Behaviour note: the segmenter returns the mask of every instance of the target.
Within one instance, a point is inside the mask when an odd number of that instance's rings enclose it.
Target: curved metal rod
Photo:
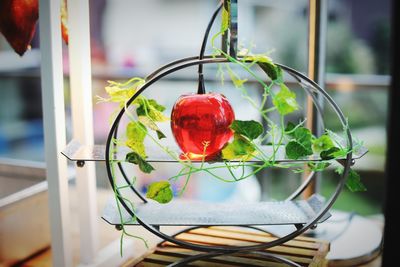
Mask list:
[[[203,39],[200,51],[199,58],[199,59],[203,59],[206,47],[206,46],[210,31],[214,23],[217,16],[223,5],[222,1],[214,12],[207,26]],[[198,89],[197,93],[200,94],[205,94],[206,92],[204,83],[203,68],[203,64],[199,64],[198,67]]]
[[[248,251],[244,253],[246,254],[250,254],[263,257],[267,259],[270,259],[275,261],[278,262],[286,264],[290,266],[299,267],[301,267],[301,265],[294,262],[281,256],[276,255],[268,252],[262,251]]]
[[[149,231],[161,238],[181,246],[200,251],[233,251],[260,250],[278,245],[288,241],[303,233],[308,229],[317,224],[324,214],[330,209],[337,198],[344,185],[345,180],[348,175],[350,168],[352,156],[352,137],[345,118],[342,112],[338,106],[328,94],[321,87],[304,75],[297,71],[284,65],[276,64],[284,70],[305,80],[315,87],[326,99],[335,111],[347,134],[347,146],[349,149],[344,165],[344,171],[334,193],[323,207],[304,227],[300,228],[289,234],[271,242],[248,246],[240,246],[236,247],[228,246],[209,246],[201,245],[179,240],[161,232],[151,225],[143,221],[132,211],[123,198],[119,196],[119,191],[115,186],[112,175],[110,157],[110,147],[113,135],[117,125],[125,112],[123,108],[117,115],[114,122],[111,127],[107,140],[106,147],[106,167],[111,186],[118,193],[117,198],[121,204],[132,217],[136,217],[139,224]],[[185,68],[199,64],[220,63],[227,63],[230,61],[225,58],[215,58],[211,59],[195,60],[182,63],[155,76],[140,88],[127,102],[128,107],[143,91],[162,78],[172,73]]]
[[[244,251],[240,252],[211,252],[200,254],[195,255],[184,258],[178,261],[168,265],[166,266],[170,267],[187,266],[187,264],[201,260],[208,259],[220,256],[226,255],[230,255],[234,256],[239,253],[242,254],[246,255],[246,254],[258,256],[263,258],[277,262],[286,264],[289,266],[297,267],[301,267],[302,266],[298,264],[291,260],[285,258],[281,256],[275,255],[275,254],[263,251]]]
[[[211,258],[218,256],[225,255],[223,254],[228,254],[230,253],[222,252],[205,252],[207,253],[199,254],[187,257],[175,262],[168,265],[166,266],[169,267],[174,267],[183,266],[187,266],[187,264],[200,260],[204,259]]]
[[[314,220],[309,223],[302,228],[278,240],[265,244],[257,245],[252,247],[251,249],[255,249],[258,247],[270,247],[287,241],[300,234],[316,223],[329,208],[330,208],[344,184],[343,180],[338,186],[334,194],[325,206],[319,213]],[[216,247],[202,246],[192,244],[187,242],[183,242],[176,240],[169,240],[171,237],[161,233],[156,229],[138,219],[138,221],[143,227],[164,239],[171,241],[175,243],[184,243],[180,245],[188,247],[195,247],[200,250],[204,250],[208,251],[211,249],[216,250],[221,249],[225,251],[228,250],[245,250],[251,248],[247,246],[243,247],[228,248],[224,246],[220,247]],[[200,62],[196,61],[194,62],[189,62],[180,66],[174,68],[161,74],[157,80],[177,70],[198,64]],[[340,119],[345,127],[345,120],[343,115],[340,110],[336,110],[337,106],[330,97],[324,94],[328,100],[333,106],[335,110],[338,114]],[[202,60],[201,64],[202,63],[229,62],[225,59],[214,59],[212,60]],[[349,164],[347,164],[345,164],[345,170],[342,176],[342,181],[348,174]],[[134,216],[134,214],[120,197],[118,197],[124,206],[131,215]],[[143,91],[146,87],[142,87],[139,93],[139,90],[136,95],[132,97],[131,102]],[[124,112],[122,109],[120,113],[117,117],[116,121],[119,121]],[[109,146],[106,146],[106,151],[108,148],[108,153],[106,154],[107,162],[109,162]],[[348,135],[348,140],[349,145],[351,151],[351,135]],[[346,163],[348,163],[351,158],[351,152],[347,156]],[[288,71],[297,72],[285,66],[282,68],[286,67]],[[152,82],[147,84],[146,83],[147,87],[152,83],[156,81],[152,79]],[[109,164],[107,164],[107,170],[109,170]],[[347,129],[348,134],[349,134],[349,129]],[[323,91],[320,87],[319,89]]]
[[[175,237],[183,233],[189,232],[189,231],[198,229],[203,228],[209,227],[207,226],[192,226],[187,228],[186,228],[177,232],[178,233],[173,234],[172,237]]]
[[[314,171],[312,171],[302,183],[290,196],[285,199],[286,201],[293,200],[299,196],[301,194],[302,194],[309,184],[313,181],[316,176]]]
[[[264,233],[269,234],[275,237],[278,237],[266,230],[258,227],[259,226],[247,225],[237,225],[234,227],[243,228],[248,228],[256,230]],[[175,237],[183,233],[190,232],[190,231],[202,228],[208,228],[212,226],[193,226],[179,231],[173,235],[171,236],[174,237]],[[223,227],[222,225],[221,228]]]
[[[239,226],[237,227],[241,227],[253,229],[261,232],[264,233],[268,234],[274,237],[275,237],[279,238],[277,236],[267,230],[263,229],[258,226],[248,225],[244,225],[246,226]]]
[[[145,203],[147,203],[148,202],[144,196],[132,185],[131,185],[128,177],[121,163],[119,161],[117,164],[118,168],[124,179],[127,184],[132,191]],[[116,126],[114,134],[114,138],[117,139],[119,124],[119,122]],[[114,149],[116,149],[116,145],[117,146],[114,142]]]
[[[127,184],[128,184],[130,189],[145,203],[147,203],[148,202],[144,196],[132,185],[129,184],[130,182],[122,165],[119,161],[117,164],[119,170]]]
[[[199,60],[199,56],[191,56],[193,57],[188,57],[176,60],[166,64],[162,66],[148,75],[145,79],[146,82],[152,79],[157,75],[171,67],[175,66],[175,65],[193,60]],[[221,55],[213,56],[209,55],[205,55],[204,57],[203,55],[203,59],[221,58],[225,59],[225,57]]]
[[[156,70],[152,72],[152,73],[145,77],[145,80],[146,82],[152,79],[157,75],[163,71],[167,69],[180,63],[187,62],[187,61],[199,59],[199,57],[197,56],[191,56],[193,57],[188,57],[173,61],[162,66]],[[204,58],[211,58],[211,56],[207,56]]]
[[[312,97],[314,106],[315,106],[318,112],[317,111],[319,118],[320,116],[321,122],[320,129],[321,127],[323,132],[325,130],[325,126],[323,116],[323,110],[317,99],[315,94],[312,92],[310,90],[307,85],[300,82],[300,86]]]

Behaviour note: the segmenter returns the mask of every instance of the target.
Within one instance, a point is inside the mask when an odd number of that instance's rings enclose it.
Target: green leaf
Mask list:
[[[148,101],[147,99],[148,104],[152,106],[157,110],[161,112],[165,111],[166,108],[162,105],[157,102],[157,101],[153,99],[149,99]]]
[[[310,130],[303,126],[303,123],[295,124],[289,121],[286,126],[284,132],[285,130],[285,135],[291,138],[295,138],[297,136],[301,136],[303,132],[312,139],[313,139],[313,137]],[[307,130],[304,130],[305,129]]]
[[[256,63],[260,66],[260,67],[267,75],[272,81],[274,81],[278,80],[278,79],[281,74],[279,70],[279,69],[281,69],[271,62],[273,61],[267,62],[260,62],[260,61]]]
[[[319,153],[323,151],[325,151],[335,146],[333,141],[329,135],[325,134],[323,134],[318,138],[312,141],[312,145],[313,151]]]
[[[170,183],[167,181],[157,181],[159,182],[154,182],[150,184],[147,190],[146,197],[153,200],[157,201],[159,203],[164,204],[170,202],[173,198],[173,191],[172,191]]]
[[[135,152],[141,156],[141,157],[146,158],[145,148],[144,144],[144,140],[146,136],[147,132],[146,128],[141,122],[131,121],[127,126],[126,130],[126,134],[127,138],[126,145]]]
[[[296,128],[293,128],[292,131],[293,131],[289,136],[291,137],[296,141],[303,145],[311,154],[312,152],[312,139],[313,137],[310,130],[304,127],[300,126]]]
[[[312,135],[310,130],[304,127],[299,127],[297,128],[296,128],[293,134],[293,136],[298,142],[302,144],[312,153],[312,147],[311,149],[312,143]]]
[[[286,155],[289,159],[298,159],[312,154],[312,150],[301,143],[295,140],[291,140],[285,147]]]
[[[242,57],[244,61],[249,61],[257,63],[262,70],[266,73],[271,80],[275,80],[279,78],[279,67],[273,63],[272,59],[267,56],[264,54],[246,54]]]
[[[275,81],[278,84],[283,84],[284,80],[283,82],[283,72],[281,67],[277,66],[276,67],[277,77]]]
[[[109,98],[100,98],[101,101],[106,102],[116,102],[121,104],[119,105],[124,105],[126,101],[128,101],[137,91],[145,82],[144,79],[138,78],[134,78],[124,83],[120,83],[113,81],[108,81],[108,86],[105,87],[105,90],[109,96]]]
[[[347,188],[352,192],[358,192],[367,191],[367,189],[363,183],[361,182],[361,178],[359,174],[355,171],[351,169],[350,169],[346,183]],[[344,169],[343,167],[339,167],[334,171],[340,175],[344,174],[343,173]]]
[[[322,160],[329,160],[333,159],[337,157],[337,152],[340,152],[340,149],[336,147],[331,147],[330,149],[323,151],[320,153],[320,156]]]
[[[155,168],[151,165],[137,153],[135,152],[131,152],[126,155],[126,161],[130,163],[132,163],[138,165],[140,170],[145,173],[151,173],[154,169]]]
[[[290,133],[287,135],[292,139],[288,143],[285,148],[287,157],[290,159],[296,159],[307,156],[313,154],[312,147],[312,135],[310,130],[304,127],[300,126],[297,127],[290,123],[289,122],[285,130],[285,131]]]
[[[273,98],[273,104],[281,115],[285,115],[290,113],[298,109],[298,104],[296,100],[296,94],[289,89],[286,85],[282,83],[281,85],[281,89]]]
[[[147,157],[144,144],[142,140],[142,142],[135,139],[130,139],[125,142],[126,146],[129,147],[133,151],[138,154],[143,158],[145,158]]]
[[[338,149],[340,150],[334,153],[335,158],[342,158],[346,157],[348,153],[348,149],[345,147],[340,149]]]
[[[136,110],[137,115],[140,116],[144,116],[148,117],[152,120],[157,122],[161,122],[168,121],[168,117],[167,117],[162,113],[165,109],[165,107],[157,103],[154,99],[150,99],[148,100],[142,99],[142,100],[138,102],[138,106]]]
[[[283,82],[283,79],[282,74],[283,76],[282,70],[279,66],[275,65],[271,59],[267,56],[263,54],[253,54],[249,55],[245,55],[242,60],[256,62],[259,66],[267,75],[271,80],[276,82],[279,84]]]
[[[166,138],[165,134],[161,131],[159,130],[156,131],[158,139],[161,139]]]
[[[147,130],[145,126],[140,122],[134,121],[130,121],[132,122],[129,122],[126,128],[126,135],[128,139],[135,139],[143,141],[145,139],[147,132]]]
[[[290,132],[294,130],[296,127],[296,125],[292,122],[289,121],[286,126],[285,130],[286,134],[291,134]]]
[[[247,82],[248,79],[240,79],[240,77],[231,70],[233,69],[228,68],[227,70],[230,77],[233,83],[236,88],[241,88],[245,82]]]
[[[222,158],[226,160],[239,160],[246,161],[254,157],[255,153],[255,148],[253,144],[252,144],[246,139],[242,136],[238,134],[234,134],[234,140],[230,143],[224,148],[222,150]]]
[[[275,68],[278,66],[274,65],[274,64],[271,58],[270,58],[264,54],[246,54],[243,58],[243,60],[248,61],[250,61],[258,63],[264,63],[272,66],[269,68]]]
[[[251,140],[253,140],[260,136],[264,131],[263,125],[258,122],[253,120],[247,121],[236,120],[231,124],[230,128],[237,134],[240,134],[246,137]]]
[[[330,167],[330,163],[326,162],[310,162],[307,164],[311,171],[312,171],[316,172],[325,170],[329,165]]]
[[[157,133],[158,139],[166,138],[165,134],[160,130],[156,123],[146,116],[139,116],[138,119],[142,124],[149,128]]]
[[[347,181],[346,180],[346,185],[351,192],[366,191],[367,191],[367,189],[363,183],[361,182],[361,178],[359,174],[355,171],[351,169],[350,170],[349,175]]]
[[[290,122],[288,122],[286,127],[285,130],[285,134],[289,135],[290,136],[294,136],[294,130],[296,127],[296,125],[294,123]]]

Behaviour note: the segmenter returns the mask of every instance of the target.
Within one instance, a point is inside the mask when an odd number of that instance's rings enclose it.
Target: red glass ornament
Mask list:
[[[173,108],[171,116],[171,128],[176,141],[183,152],[181,159],[202,160],[204,156],[207,161],[217,156],[226,143],[232,138],[233,132],[229,127],[235,118],[234,112],[226,97],[221,94],[213,93],[208,93],[204,94],[192,94],[182,95],[176,102]]]
[[[22,56],[28,48],[34,35],[39,14],[39,0],[0,0],[0,33],[2,33],[16,53]]]

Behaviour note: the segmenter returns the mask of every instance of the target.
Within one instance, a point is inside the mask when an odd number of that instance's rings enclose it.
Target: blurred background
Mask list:
[[[384,172],[386,141],[387,103],[389,76],[390,1],[358,0],[330,0],[327,30],[326,88],[348,117],[354,136],[363,141],[370,152],[354,166],[369,191],[360,193],[351,193],[345,188],[334,208],[356,212],[363,215],[381,214],[384,192]],[[175,59],[198,54],[204,29],[218,1],[190,0],[151,0],[147,1],[131,0],[92,0],[90,4],[93,91],[93,95],[104,96],[104,88],[108,80],[125,80],[134,76],[144,77],[159,66]],[[22,57],[17,56],[0,35],[0,159],[44,162],[41,98],[39,37],[37,30],[30,50]],[[275,61],[294,68],[302,72],[307,72],[307,19],[308,1],[300,0],[248,0],[239,2],[239,42],[247,47],[252,46],[253,52],[260,53],[268,52]],[[234,187],[221,184],[210,186],[206,179],[197,179],[187,193],[208,200],[232,199],[238,196],[253,200],[280,199],[292,192],[298,185],[298,176],[295,180],[287,171],[270,170],[248,180],[246,190],[238,194],[239,186]],[[148,93],[155,98],[170,108],[180,93],[193,92],[196,88],[196,69],[167,77],[156,86],[161,88]],[[110,116],[116,106],[107,104],[93,104],[95,139],[96,144],[103,144],[108,133]],[[72,139],[69,113],[68,48],[64,46],[64,60],[68,140]],[[330,110],[325,110],[325,120],[328,128],[340,131],[340,126],[335,116]],[[96,164],[98,188],[108,188],[103,164]],[[220,83],[213,67],[207,67],[208,89],[216,88]],[[332,170],[327,170],[320,188],[322,192],[327,192],[336,185],[328,178],[334,175]],[[238,95],[230,98],[235,109],[240,112],[244,100]],[[160,165],[159,170],[163,175],[166,169]],[[299,93],[299,102],[305,101]],[[172,89],[176,97],[169,96]]]

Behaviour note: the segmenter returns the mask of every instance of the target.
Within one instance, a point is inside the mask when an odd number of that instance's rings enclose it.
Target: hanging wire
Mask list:
[[[217,8],[214,12],[209,22],[204,35],[203,40],[200,51],[199,58],[201,61],[204,57],[204,55],[209,35],[211,29],[217,16],[223,5],[223,1],[221,1]],[[205,89],[203,71],[203,64],[199,64],[198,69],[198,74],[199,76],[198,81],[199,81],[198,85],[198,89],[197,93],[200,94],[204,94],[206,93]]]

